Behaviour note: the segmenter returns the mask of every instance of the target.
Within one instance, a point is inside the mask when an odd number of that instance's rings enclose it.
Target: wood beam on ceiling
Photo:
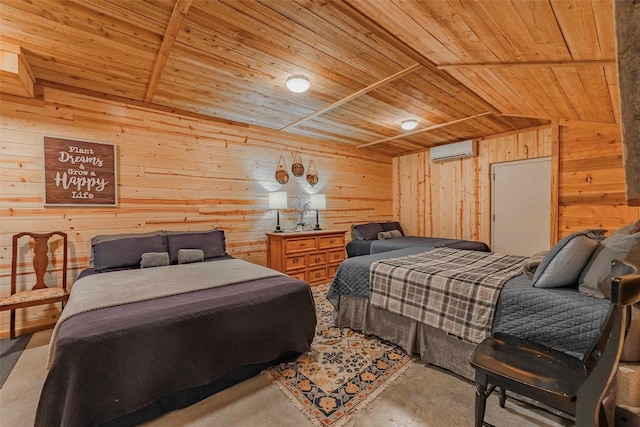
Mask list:
[[[25,58],[24,52],[21,46],[2,40],[0,47],[0,92],[23,97],[31,98],[35,98],[35,79],[28,63]]]
[[[559,117],[543,116],[536,116],[524,114],[514,113],[500,113],[499,116],[510,117],[527,118],[532,119],[547,120],[551,121],[558,120],[560,126],[567,127],[574,127],[613,128],[618,128],[621,126],[617,123],[592,121],[573,119],[568,119]]]
[[[357,146],[357,148],[363,148],[382,143],[426,132],[435,130],[455,124],[459,123],[484,116],[495,113],[490,111],[486,112],[463,118],[435,125],[425,128],[410,132],[405,133],[391,137],[386,138]]]
[[[494,68],[517,67],[573,67],[598,66],[615,65],[616,63],[614,59],[609,60],[593,60],[571,61],[552,61],[530,62],[514,62],[492,63],[469,63],[445,64],[437,65],[436,68],[443,70],[463,68]]]
[[[305,116],[281,128],[280,130],[286,130],[312,118],[316,117],[349,102],[369,92],[387,84],[395,80],[413,72],[422,67],[421,64],[415,64],[411,66],[375,83],[356,92],[342,99]]]
[[[151,102],[153,98],[169,56],[176,39],[181,26],[187,14],[193,0],[176,0],[161,46],[157,57],[144,100],[146,102]]]

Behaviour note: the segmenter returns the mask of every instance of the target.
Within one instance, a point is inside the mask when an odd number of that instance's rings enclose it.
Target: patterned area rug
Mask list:
[[[329,285],[313,286],[313,292],[318,320],[315,338],[310,351],[294,362],[284,363],[270,368],[266,371],[287,397],[317,426],[339,427],[349,421],[349,417],[370,402],[405,371],[412,364],[412,359],[404,350],[390,343],[355,332],[347,328],[336,328],[333,324],[333,307],[325,298]]]

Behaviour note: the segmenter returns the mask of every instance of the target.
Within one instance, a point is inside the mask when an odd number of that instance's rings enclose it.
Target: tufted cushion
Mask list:
[[[59,287],[49,287],[47,288],[18,292],[0,301],[0,306],[5,305],[12,305],[12,304],[28,302],[39,301],[47,299],[61,297],[68,294],[70,292]]]
[[[535,287],[546,288],[553,288],[573,285],[578,283],[578,279],[589,258],[598,244],[596,237],[602,233],[597,233],[592,230],[585,230],[585,231],[569,235],[557,243],[547,254],[536,269],[533,277],[532,284]]]

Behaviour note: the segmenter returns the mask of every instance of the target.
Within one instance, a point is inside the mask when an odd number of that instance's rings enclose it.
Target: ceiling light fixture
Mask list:
[[[406,120],[401,122],[401,128],[405,130],[411,130],[416,128],[418,124],[417,120],[413,119],[409,119],[411,120]]]
[[[309,80],[305,76],[301,75],[295,75],[289,77],[286,82],[286,85],[289,90],[295,93],[300,93],[304,92],[309,89],[310,85]]]

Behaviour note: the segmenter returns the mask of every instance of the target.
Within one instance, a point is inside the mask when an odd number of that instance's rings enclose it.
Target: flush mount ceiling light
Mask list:
[[[401,128],[405,130],[411,130],[416,128],[418,124],[417,120],[413,119],[409,119],[411,120],[406,120],[401,122]]]
[[[309,80],[305,76],[299,75],[290,76],[287,80],[286,85],[289,90],[295,93],[300,93],[304,92],[309,89],[310,85]]]

